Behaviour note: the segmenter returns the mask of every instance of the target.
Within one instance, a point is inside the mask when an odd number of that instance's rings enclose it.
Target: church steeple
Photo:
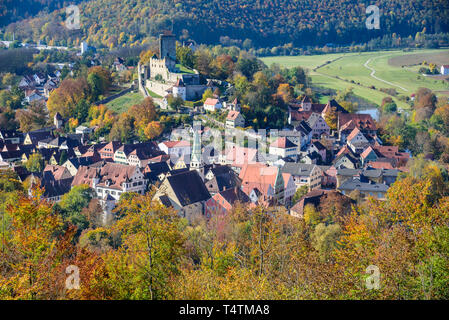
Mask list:
[[[194,127],[193,140],[192,152],[191,156],[190,167],[191,170],[197,170],[200,174],[203,180],[204,178],[204,162],[202,157],[201,144],[199,129],[198,129]]]
[[[283,203],[284,199],[284,181],[280,168],[277,168],[277,171],[274,186],[274,192],[275,196],[274,196],[276,204],[277,203]]]

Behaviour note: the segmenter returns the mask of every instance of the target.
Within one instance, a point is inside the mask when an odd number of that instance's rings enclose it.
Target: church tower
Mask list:
[[[280,168],[277,168],[277,171],[274,186],[274,202],[277,204],[283,204],[284,202],[284,181]]]
[[[193,142],[191,158],[190,165],[190,170],[197,170],[204,182],[204,164],[202,156],[201,145],[199,129],[194,128],[193,138]]]

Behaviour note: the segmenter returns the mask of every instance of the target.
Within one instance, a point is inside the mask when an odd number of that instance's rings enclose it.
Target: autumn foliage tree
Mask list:
[[[59,87],[51,92],[50,96],[47,103],[47,107],[49,111],[51,118],[57,112],[59,112],[63,118],[68,118],[72,116],[75,112],[77,104],[83,99],[88,99],[90,92],[89,85],[85,78],[69,79],[64,79]]]
[[[10,235],[4,239],[1,254],[1,261],[8,261],[8,265],[1,264],[0,281],[0,298],[5,299],[45,299],[58,298],[60,286],[55,285],[55,278],[65,273],[60,268],[66,257],[72,250],[71,242],[73,235],[73,228],[63,229],[62,218],[52,210],[52,204],[42,199],[43,190],[38,187],[34,187],[30,197],[23,195],[15,205],[8,205],[7,212],[11,218]]]

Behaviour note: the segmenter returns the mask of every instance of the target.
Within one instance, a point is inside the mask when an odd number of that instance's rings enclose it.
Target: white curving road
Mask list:
[[[370,76],[379,81],[383,82],[392,86],[398,87],[399,88],[407,92],[409,90],[398,85],[382,79],[376,76],[375,75],[375,70],[367,65],[373,59],[371,58],[365,62],[364,67],[365,67],[371,71],[371,72]]]

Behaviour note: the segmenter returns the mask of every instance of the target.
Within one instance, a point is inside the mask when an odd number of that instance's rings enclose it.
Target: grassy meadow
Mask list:
[[[352,86],[354,94],[372,103],[379,105],[386,94],[378,89],[383,88],[394,88],[399,95],[405,95],[409,96],[420,87],[426,87],[438,93],[449,90],[449,82],[437,77],[427,77],[418,73],[419,65],[423,62],[440,64],[445,63],[449,64],[449,49],[437,49],[433,50],[418,50],[410,52],[398,51],[382,51],[362,53],[330,54],[310,56],[282,56],[261,58],[268,65],[275,63],[288,67],[300,66],[309,70],[313,86],[328,88],[335,90],[343,90]],[[409,105],[393,97],[399,107],[406,109]]]
[[[139,92],[130,92],[118,98],[113,100],[106,104],[107,107],[112,110],[118,113],[121,113],[126,111],[130,107],[143,101],[143,95]]]

